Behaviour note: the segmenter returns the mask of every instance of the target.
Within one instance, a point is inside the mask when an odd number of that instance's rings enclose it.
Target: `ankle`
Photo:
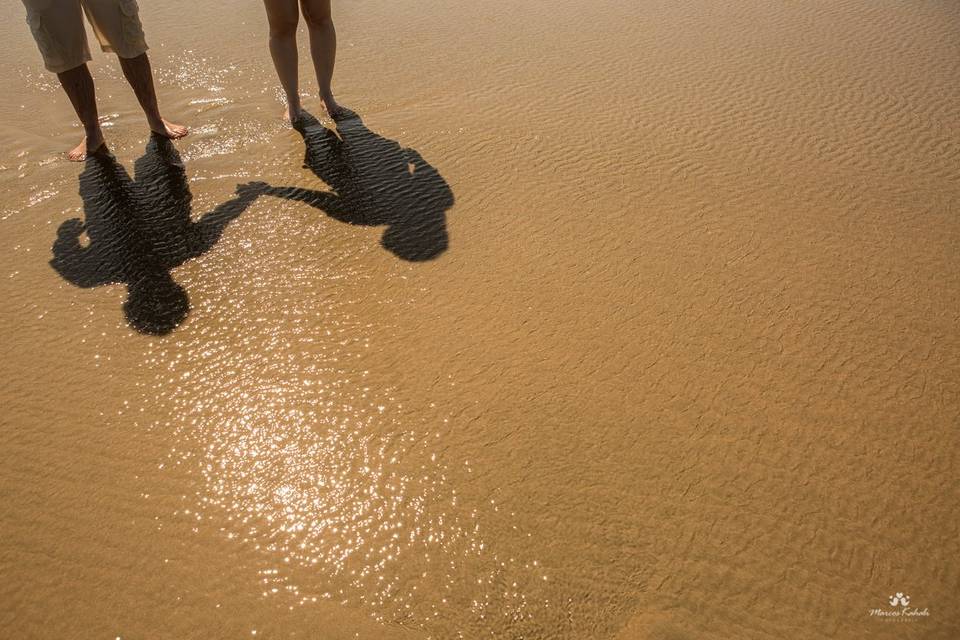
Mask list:
[[[326,96],[321,96],[321,101],[324,107],[330,115],[332,115],[341,108],[339,104],[331,94]]]

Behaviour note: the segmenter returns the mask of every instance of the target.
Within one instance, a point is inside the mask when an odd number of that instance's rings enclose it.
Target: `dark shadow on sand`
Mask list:
[[[434,259],[447,249],[446,211],[454,205],[453,191],[435,168],[425,161],[418,152],[370,131],[354,112],[337,118],[337,131],[324,126],[306,112],[296,128],[303,136],[306,148],[305,165],[330,187],[330,192],[287,186],[272,186],[260,181],[238,187],[238,194],[268,195],[309,204],[335,219],[352,225],[387,226],[380,243],[384,248],[404,260],[419,261]]]
[[[85,218],[67,220],[59,227],[50,264],[65,280],[78,287],[87,288],[119,283],[127,285],[127,296],[123,309],[130,326],[143,333],[161,335],[171,332],[186,318],[190,308],[187,292],[171,276],[172,269],[210,250],[219,239],[227,225],[244,211],[256,196],[243,195],[222,204],[196,221],[191,220],[191,195],[183,164],[172,142],[154,134],[148,143],[144,155],[135,162],[134,179],[108,152],[88,157],[79,180]]]

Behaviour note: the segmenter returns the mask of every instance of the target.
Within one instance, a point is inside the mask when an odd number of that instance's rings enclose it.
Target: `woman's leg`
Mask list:
[[[336,35],[331,12],[331,0],[300,0],[305,20],[308,28],[312,58],[319,86],[321,99],[328,113],[332,116],[336,116],[341,109],[334,98],[331,86],[335,63],[336,53]]]
[[[269,26],[269,46],[274,65],[280,81],[286,95],[287,105],[287,116],[293,124],[299,119],[301,109],[298,82],[298,58],[296,32],[299,19],[299,10],[296,0],[264,0]]]

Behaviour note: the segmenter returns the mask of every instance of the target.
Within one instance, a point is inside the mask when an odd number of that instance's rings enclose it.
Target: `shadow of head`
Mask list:
[[[330,217],[349,224],[369,226],[387,226],[379,243],[383,248],[404,260],[417,262],[434,259],[447,250],[449,242],[446,224],[446,211],[454,205],[453,192],[440,173],[415,150],[372,132],[354,112],[346,112],[336,118],[337,131],[326,127],[307,112],[296,127],[303,137],[306,149],[304,165],[331,188],[331,192],[310,192],[313,196],[293,195],[294,189],[290,197],[305,201],[322,210]]]
[[[154,335],[165,335],[171,332],[184,321],[189,312],[190,306],[188,296],[183,287],[174,281],[167,271],[159,271],[156,273],[148,275],[128,285],[128,296],[123,305],[123,310],[128,323],[133,328],[142,333]]]
[[[415,262],[433,260],[448,249],[448,236],[444,221],[432,218],[404,224],[393,224],[386,229],[380,241],[381,246],[403,260]]]

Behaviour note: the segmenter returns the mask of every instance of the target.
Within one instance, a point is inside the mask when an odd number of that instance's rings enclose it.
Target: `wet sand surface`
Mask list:
[[[331,132],[314,97],[305,103],[321,120],[300,133],[284,128],[260,4],[143,2],[142,13],[165,114],[194,128],[174,149],[151,140],[114,60],[96,51],[92,68],[116,161],[76,166],[61,157],[81,137],[65,97],[41,64],[17,2],[3,8],[0,113],[0,280],[3,284],[0,625],[6,638],[570,638],[677,640],[712,638],[960,638],[960,523],[957,516],[960,407],[960,5],[947,1],[725,2],[717,0],[482,3],[454,1],[334,3],[339,39],[337,98],[360,114]],[[899,591],[928,616],[870,616]],[[303,93],[316,95],[302,33]]]

